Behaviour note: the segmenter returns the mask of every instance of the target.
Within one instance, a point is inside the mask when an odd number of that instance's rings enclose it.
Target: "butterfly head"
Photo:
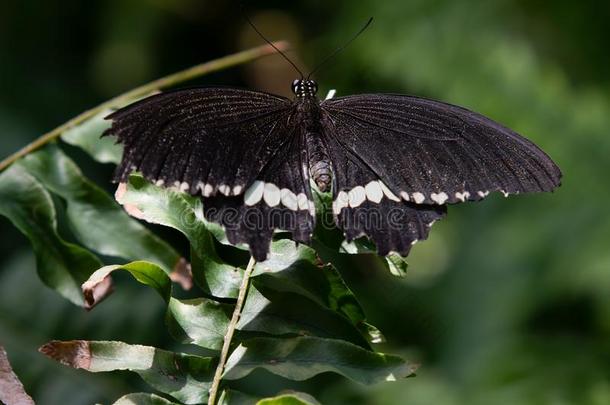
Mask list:
[[[295,95],[299,98],[304,97],[313,97],[317,94],[318,88],[317,84],[314,80],[306,79],[298,79],[293,81],[292,86],[292,90]]]

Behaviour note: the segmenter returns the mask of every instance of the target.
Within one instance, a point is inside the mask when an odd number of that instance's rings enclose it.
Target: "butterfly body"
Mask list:
[[[114,125],[105,133],[115,135],[125,148],[122,161],[116,171],[116,180],[125,181],[131,171],[140,170],[147,179],[202,197],[205,217],[224,226],[230,242],[248,244],[256,260],[265,260],[274,229],[289,231],[295,240],[306,243],[311,241],[316,220],[310,179],[321,192],[332,192],[334,222],[350,241],[365,235],[375,243],[379,254],[394,252],[406,255],[415,242],[427,237],[430,226],[445,215],[447,204],[481,200],[494,190],[506,195],[529,192],[551,191],[560,184],[561,171],[548,156],[527,139],[483,116],[460,107],[427,99],[393,94],[364,94],[320,101],[317,97],[317,84],[312,80],[302,79],[293,81],[294,100],[261,92],[228,88],[194,88],[155,95],[119,110],[109,116]]]
[[[330,191],[332,180],[332,165],[324,138],[324,127],[323,123],[325,118],[320,107],[320,102],[317,96],[317,84],[312,80],[295,80],[292,87],[295,95],[293,113],[290,120],[299,123],[304,141],[304,145],[307,157],[308,172],[310,177],[316,184],[319,190],[323,192]]]

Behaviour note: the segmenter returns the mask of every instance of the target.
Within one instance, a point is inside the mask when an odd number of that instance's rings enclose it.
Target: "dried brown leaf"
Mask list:
[[[26,393],[22,383],[20,381],[9,363],[7,354],[4,348],[0,345],[0,402],[7,405],[33,405],[35,404],[32,398]]]

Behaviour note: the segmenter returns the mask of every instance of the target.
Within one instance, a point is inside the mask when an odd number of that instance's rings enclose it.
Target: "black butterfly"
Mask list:
[[[247,243],[255,259],[260,261],[266,258],[274,229],[289,231],[297,242],[310,243],[314,227],[315,215],[310,178],[321,192],[332,191],[335,223],[350,241],[364,235],[374,242],[380,255],[396,252],[406,256],[416,240],[426,239],[431,224],[446,214],[446,204],[480,200],[495,190],[507,194],[550,191],[560,185],[561,172],[551,159],[534,144],[516,133],[477,113],[449,104],[405,95],[377,94],[354,95],[321,101],[316,97],[317,85],[313,80],[303,79],[293,81],[294,100],[261,92],[228,88],[197,88],[167,92],[149,97],[117,111],[107,117],[114,121],[106,134],[116,135],[124,147],[124,154],[115,179],[124,182],[132,171],[139,170],[147,179],[203,197],[205,218],[225,226],[230,243]]]

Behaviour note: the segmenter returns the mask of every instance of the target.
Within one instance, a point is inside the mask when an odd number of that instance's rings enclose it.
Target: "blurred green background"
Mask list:
[[[327,374],[296,386],[261,372],[242,385],[245,392],[271,394],[287,384],[307,391],[328,404],[610,404],[610,218],[607,207],[610,196],[610,51],[610,3],[600,1],[450,0],[319,1],[295,2],[272,1],[247,2],[246,9],[259,28],[272,39],[289,39],[294,46],[291,56],[307,70],[353,34],[372,15],[376,20],[367,33],[317,75],[322,94],[335,87],[340,95],[361,92],[386,91],[415,94],[463,105],[493,118],[534,140],[557,162],[564,172],[563,186],[554,194],[522,196],[507,199],[494,195],[483,202],[450,207],[448,218],[435,225],[429,240],[413,248],[408,277],[400,280],[359,263],[342,271],[367,311],[370,320],[387,335],[383,351],[402,354],[423,365],[416,378],[366,388]],[[5,0],[0,3],[0,156],[5,156],[73,116],[121,92],[171,72],[262,43],[245,24],[234,1],[170,0],[59,1]],[[108,301],[90,313],[77,309],[43,286],[36,276],[34,259],[26,239],[5,219],[0,217],[0,339],[27,388],[40,404],[108,403],[127,392],[146,388],[138,379],[126,374],[89,374],[65,368],[39,355],[35,348],[51,339],[112,339],[173,348],[163,325],[163,304],[154,293],[127,281]],[[288,95],[294,71],[276,56],[206,77],[197,83],[245,86]],[[87,174],[109,190],[112,167],[96,164],[76,149],[66,148]],[[183,250],[186,242],[165,229],[162,234]]]

